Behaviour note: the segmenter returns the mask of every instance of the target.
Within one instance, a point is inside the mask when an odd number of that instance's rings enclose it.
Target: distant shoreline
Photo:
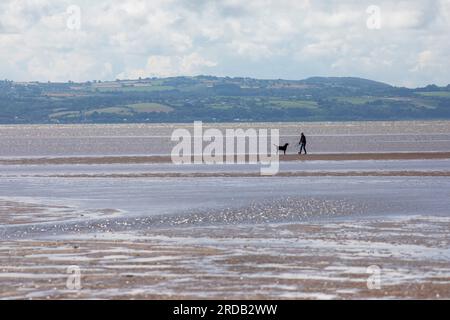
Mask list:
[[[302,125],[303,124],[338,124],[342,123],[346,124],[351,123],[403,123],[426,122],[450,122],[450,117],[431,117],[429,118],[411,118],[385,119],[381,118],[377,119],[368,118],[362,119],[315,119],[281,120],[272,119],[264,120],[254,120],[226,121],[214,121],[206,119],[201,120],[204,126],[212,126],[242,125],[247,124],[251,125],[266,124],[266,123],[283,125],[292,124]],[[121,126],[138,125],[161,126],[191,126],[195,120],[187,121],[159,121],[151,122],[153,121],[107,122],[31,122],[16,122],[0,123],[0,128],[27,126],[42,127],[55,127],[88,126]]]
[[[0,81],[0,98],[4,97],[5,102],[0,110],[0,121],[7,124],[80,123],[174,123],[200,121],[212,123],[231,122],[237,123],[248,122],[283,122],[366,121],[415,120],[420,121],[445,119],[450,120],[448,109],[450,102],[450,85],[443,86],[429,85],[417,88],[396,87],[377,81],[355,77],[312,77],[302,80],[258,79],[246,77],[232,77],[201,76],[187,77],[180,77],[135,79],[100,82],[96,81],[55,83],[49,82],[36,82],[20,83],[12,81]]]
[[[171,163],[171,156],[85,156],[75,157],[52,157],[30,158],[18,158],[0,159],[0,165],[59,165],[82,164],[90,164],[94,165],[107,164],[148,164]],[[298,155],[294,154],[280,155],[280,161],[348,161],[393,160],[425,160],[450,159],[450,152],[403,152],[401,153],[353,153],[331,154],[318,154]]]

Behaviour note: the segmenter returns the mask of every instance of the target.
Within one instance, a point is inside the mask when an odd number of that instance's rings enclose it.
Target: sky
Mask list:
[[[385,82],[396,86],[417,87],[429,84],[446,85],[450,83],[450,0],[370,1],[350,0],[152,0],[0,0],[0,79],[19,81],[76,81],[129,79],[152,77],[207,75],[272,79],[302,79],[313,76],[354,76]]]

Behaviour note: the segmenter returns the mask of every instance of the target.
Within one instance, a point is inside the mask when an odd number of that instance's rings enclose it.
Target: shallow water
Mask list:
[[[59,219],[51,219],[47,225],[37,224],[43,220],[36,220],[31,213],[28,222],[21,226],[2,225],[2,238],[36,238],[59,234],[132,230],[162,226],[183,226],[278,222],[295,222],[320,218],[347,217],[351,219],[374,216],[421,215],[450,216],[450,179],[443,177],[368,177],[260,178],[228,178],[175,178],[153,179],[75,178],[8,178],[0,180],[0,200],[13,200],[19,203],[37,203],[44,205],[64,204],[68,210],[59,211]],[[106,212],[115,214],[102,216]]]
[[[100,177],[103,175],[114,175],[112,174],[132,175],[158,173],[259,173],[261,168],[261,164],[189,164],[179,165],[159,163],[153,164],[71,164],[55,165],[51,164],[39,165],[0,165],[0,177],[46,177],[70,175],[87,175]],[[450,160],[445,159],[441,160],[383,160],[331,161],[280,162],[280,173],[299,172],[352,172],[369,171],[373,172],[394,171],[426,172],[435,171],[450,171]]]
[[[450,160],[397,160],[393,161],[317,161],[281,163],[281,173],[318,172],[412,172],[415,176],[271,177],[243,177],[246,172],[259,172],[259,166],[243,165],[193,165],[177,166],[166,164],[45,165],[0,165],[0,298],[216,298],[220,299],[269,298],[449,298],[450,279],[448,239],[450,212],[450,178],[443,176],[420,176],[428,171],[450,173]],[[0,157],[38,157],[42,156],[168,154],[171,148],[168,138],[174,127],[167,125],[83,125],[79,126],[0,126]],[[281,127],[283,141],[296,141],[299,127],[308,134],[310,152],[353,152],[450,151],[450,122],[376,122],[366,123],[262,124],[253,127]],[[79,265],[83,273],[83,290],[75,291],[66,290],[67,266]],[[370,264],[382,267],[383,290],[369,291],[366,286],[367,268]],[[210,177],[163,177],[171,173],[219,173]],[[162,177],[114,177],[114,174],[140,174],[163,173]],[[220,173],[234,172],[237,176],[219,177]]]
[[[176,125],[162,124],[93,125],[30,125],[0,126],[0,157],[74,156],[115,155],[168,155],[176,143],[169,140],[173,131],[178,128],[186,128],[192,133],[192,124],[180,124]],[[280,144],[291,143],[287,153],[296,153],[300,132],[305,132],[308,138],[308,150],[313,153],[378,152],[445,151],[450,150],[450,121],[407,121],[405,122],[371,122],[271,123],[224,124],[204,125],[204,129],[217,128],[223,132],[227,129],[247,128],[262,129],[280,129]]]

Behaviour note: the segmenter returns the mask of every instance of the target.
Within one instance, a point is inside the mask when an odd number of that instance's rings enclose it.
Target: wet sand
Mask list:
[[[208,227],[157,229],[143,232],[87,235],[66,239],[3,242],[0,250],[1,271],[0,276],[0,298],[51,299],[84,298],[91,299],[371,299],[450,299],[449,237],[447,237],[449,218],[417,217],[375,220],[312,222],[284,224],[266,224]],[[66,287],[69,266],[79,266],[81,273],[81,290],[71,290]],[[368,289],[369,266],[380,267],[380,288]]]
[[[38,205],[24,202],[0,202],[3,226],[13,226],[26,231],[20,239],[3,239],[0,249],[0,299],[334,299],[450,299],[450,240],[448,236],[450,217],[421,215],[403,216],[372,216],[365,214],[370,206],[352,201],[292,198],[273,202],[259,202],[252,205],[202,214],[156,217],[154,224],[147,218],[137,217],[134,224],[129,220],[114,220],[114,216],[101,217],[105,211],[87,216],[70,207]],[[75,289],[66,286],[71,267],[80,268],[81,289]],[[375,265],[380,271],[380,288],[368,288],[368,280]],[[66,210],[65,215],[48,214],[47,219],[51,224],[39,224],[51,210]],[[64,228],[56,233],[47,228],[53,225],[60,225]]]
[[[31,171],[21,177],[19,166],[79,164],[95,165],[164,163],[171,160],[166,157],[104,157],[1,159],[0,165],[19,165],[12,177],[2,176],[0,206],[0,299],[313,299],[450,299],[450,216],[448,210],[448,169],[427,168],[428,162],[413,169],[371,169],[348,171],[281,171],[277,177],[267,178],[251,172],[149,172],[109,173],[107,168],[101,173],[75,173],[52,174],[42,174]],[[282,156],[281,161],[320,160],[336,161],[367,160],[415,160],[450,159],[450,152],[434,153],[348,154],[340,155]],[[75,266],[81,271],[81,289],[67,288],[68,268]],[[380,289],[368,289],[371,265],[380,269]],[[165,214],[159,214],[170,205],[164,201],[175,198],[177,203]],[[195,203],[211,200],[206,208],[198,208]],[[231,203],[223,209],[219,204],[224,202]],[[253,196],[254,203],[244,203]],[[185,205],[189,213],[180,212]]]
[[[0,159],[0,165],[35,165],[58,164],[126,164],[165,163],[172,163],[171,156],[112,156],[96,157],[88,156],[86,157],[62,157],[40,158],[22,158],[12,159],[4,158]],[[450,159],[450,152],[425,152],[421,153],[415,152],[403,153],[356,153],[334,154],[318,154],[298,155],[294,154],[280,155],[280,161],[344,161],[367,160],[422,160],[445,159]]]
[[[268,176],[263,176],[259,173],[245,172],[209,172],[203,173],[199,172],[191,173],[169,172],[165,173],[137,173],[115,174],[70,174],[38,175],[33,175],[33,177],[60,178],[106,178],[119,179],[128,178],[132,179],[141,178],[197,178],[220,177],[270,177]],[[342,172],[329,171],[317,172],[285,172],[276,173],[276,177],[419,177],[450,177],[450,171],[364,171]]]

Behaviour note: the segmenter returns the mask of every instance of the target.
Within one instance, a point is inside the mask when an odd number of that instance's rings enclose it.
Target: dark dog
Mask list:
[[[275,145],[278,149],[278,151],[283,151],[285,156],[287,149],[287,148],[289,144],[290,143],[287,143],[283,146],[279,146]]]

